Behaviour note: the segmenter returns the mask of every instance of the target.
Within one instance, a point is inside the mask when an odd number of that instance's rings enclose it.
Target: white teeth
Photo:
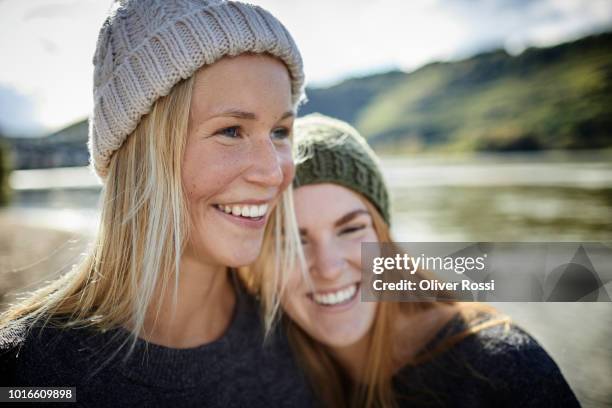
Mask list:
[[[226,205],[220,204],[216,206],[222,211],[228,214],[232,213],[231,214],[235,216],[239,216],[251,218],[258,218],[265,215],[268,210],[268,204],[258,205]]]
[[[338,304],[343,303],[352,298],[355,294],[358,286],[354,284],[344,289],[336,292],[324,294],[320,294],[314,293],[312,297],[315,302],[319,304],[326,305],[334,305]]]
[[[257,206],[259,207],[258,216],[263,216],[267,213],[268,209],[268,205],[266,204],[262,204],[264,205]]]

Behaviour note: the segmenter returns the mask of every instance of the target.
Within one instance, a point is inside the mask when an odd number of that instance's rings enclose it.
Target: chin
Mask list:
[[[211,261],[218,265],[229,267],[242,267],[252,264],[257,258],[261,252],[263,241],[263,232],[261,236],[241,237],[219,233],[214,236],[202,234],[199,243],[194,251],[196,253],[207,262]]]
[[[342,322],[334,321],[336,322],[325,321],[321,318],[315,326],[311,328],[315,330],[304,330],[318,341],[330,347],[344,347],[352,345],[356,343],[366,336],[368,332],[368,325],[364,322],[349,320]]]
[[[366,333],[345,332],[341,332],[331,333],[327,332],[319,335],[317,340],[321,343],[329,347],[336,348],[348,347],[356,343],[364,337]]]
[[[326,322],[323,318],[319,320],[319,330],[321,338],[326,339],[325,343],[334,347],[345,347],[353,345],[367,337],[374,325],[375,314],[369,306],[371,304],[359,304],[357,308],[350,313],[338,316],[338,319],[330,319]]]
[[[241,246],[230,252],[220,251],[220,252],[227,252],[221,256],[223,260],[222,264],[229,267],[234,267],[234,268],[246,266],[252,264],[258,257],[260,253],[262,246],[260,241],[251,245],[245,245]]]

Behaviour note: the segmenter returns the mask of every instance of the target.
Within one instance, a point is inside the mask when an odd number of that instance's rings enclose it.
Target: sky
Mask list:
[[[347,78],[395,69],[410,71],[430,62],[460,59],[484,51],[502,47],[515,55],[529,46],[549,46],[596,32],[612,29],[612,0],[285,0],[250,0],[271,12],[283,22],[293,36],[302,53],[308,86],[328,86]],[[0,132],[11,135],[37,135],[58,129],[87,117],[92,107],[92,60],[99,28],[104,20],[112,2],[108,0],[0,0]]]

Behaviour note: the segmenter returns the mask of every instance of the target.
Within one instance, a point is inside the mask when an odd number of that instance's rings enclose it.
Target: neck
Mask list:
[[[355,343],[341,347],[334,347],[330,349],[332,354],[355,382],[365,382],[365,368],[367,361],[368,352],[370,341],[370,334],[367,334]]]
[[[443,305],[408,315],[402,313],[398,314],[393,326],[393,336],[386,352],[391,353],[391,369],[393,373],[414,359],[414,358],[441,328],[461,309],[461,304],[447,306]],[[348,346],[329,348],[332,354],[355,382],[365,383],[367,381],[366,374],[367,357],[373,352],[381,352],[370,349],[372,330],[357,342]]]
[[[165,288],[161,288],[160,283],[147,312],[145,323],[145,340],[154,343],[174,348],[189,348],[208,343],[220,338],[230,324],[236,300],[232,283],[225,267],[206,264],[199,259],[185,254],[181,259],[176,304],[174,302],[174,291],[175,281],[173,277]]]

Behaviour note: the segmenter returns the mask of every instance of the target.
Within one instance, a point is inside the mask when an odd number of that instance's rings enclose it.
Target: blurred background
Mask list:
[[[308,83],[308,100],[299,113],[320,112],[349,121],[367,137],[379,155],[393,194],[393,220],[396,239],[406,241],[612,241],[612,0],[369,0],[299,1],[265,0],[255,2],[274,13],[289,29],[302,51]],[[98,31],[110,7],[110,0],[0,0],[0,249],[0,309],[15,299],[19,292],[33,288],[77,263],[96,228],[100,186],[87,166],[87,118],[92,106],[92,59]],[[585,407],[612,406],[612,305],[608,303],[501,303],[494,305],[508,313],[538,339],[558,363]]]

